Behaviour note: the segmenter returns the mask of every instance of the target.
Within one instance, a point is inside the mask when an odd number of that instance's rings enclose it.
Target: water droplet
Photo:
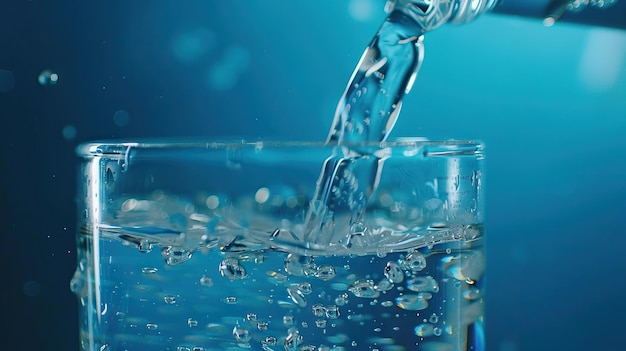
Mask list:
[[[384,273],[385,277],[391,282],[394,283],[399,283],[403,281],[404,279],[404,275],[399,265],[393,262],[387,262]]]
[[[428,302],[423,296],[411,294],[408,294],[400,296],[396,299],[396,305],[401,308],[407,310],[425,310],[428,306]]]
[[[425,337],[432,336],[434,331],[434,329],[433,325],[429,324],[421,324],[417,326],[416,326],[414,330],[416,336]]]
[[[403,269],[408,270],[414,273],[421,271],[426,267],[426,259],[422,253],[416,250],[408,255],[403,259],[398,262]]]
[[[99,351],[109,351],[110,349],[109,345],[108,344],[104,344],[99,347]]]
[[[244,343],[248,343],[251,339],[251,335],[249,330],[245,328],[239,326],[235,326],[233,329],[232,333],[237,342]]]
[[[222,276],[227,278],[230,280],[239,280],[244,279],[247,277],[245,268],[241,265],[237,259],[232,257],[223,259],[219,266],[219,271]]]
[[[56,84],[59,78],[57,74],[52,71],[48,69],[46,69],[41,72],[38,77],[38,81],[40,85],[45,86],[51,86]]]
[[[147,329],[150,330],[154,330],[158,329],[158,324],[151,323],[147,323],[146,326]]]
[[[187,323],[190,328],[195,327],[198,325],[198,321],[191,318],[188,318]]]

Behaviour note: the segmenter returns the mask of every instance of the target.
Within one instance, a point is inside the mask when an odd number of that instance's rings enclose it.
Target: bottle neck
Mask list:
[[[425,32],[432,30],[446,23],[459,24],[471,21],[481,14],[493,8],[499,0],[388,0],[385,6],[385,10],[389,13],[396,12],[400,12],[411,19]]]
[[[408,18],[424,32],[432,30],[446,23],[457,24],[470,22],[483,13],[488,12],[540,19],[547,26],[551,26],[558,22],[568,22],[596,26],[611,27],[621,29],[626,29],[626,0],[488,0],[388,0],[385,9],[388,13],[397,12]]]

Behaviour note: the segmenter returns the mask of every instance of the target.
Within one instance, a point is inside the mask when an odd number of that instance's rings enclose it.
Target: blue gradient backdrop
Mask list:
[[[105,1],[8,1],[0,12],[0,159],[0,229],[3,265],[0,350],[77,350],[77,303],[67,287],[75,265],[74,237],[76,145],[87,140],[109,138],[204,136],[217,139],[242,138],[253,140],[324,140],[336,103],[362,51],[384,17],[382,0],[260,1]],[[623,350],[626,306],[626,214],[626,32],[561,24],[546,29],[538,21],[487,15],[468,25],[443,27],[427,35],[425,62],[394,131],[394,136],[423,136],[431,138],[477,138],[486,142],[488,155],[488,347],[490,351],[590,350]],[[59,74],[56,85],[41,85],[36,78],[44,68]]]

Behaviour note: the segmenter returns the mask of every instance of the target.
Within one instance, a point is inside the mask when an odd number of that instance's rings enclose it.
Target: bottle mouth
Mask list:
[[[430,31],[446,23],[458,24],[470,22],[483,13],[492,9],[499,0],[457,0],[453,1],[431,0],[388,0],[385,6],[385,11],[390,12],[398,10],[407,15],[421,27],[425,31]]]

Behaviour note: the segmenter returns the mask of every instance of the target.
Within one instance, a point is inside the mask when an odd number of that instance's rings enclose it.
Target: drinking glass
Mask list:
[[[86,351],[154,350],[195,351],[224,350],[391,350],[484,350],[484,151],[481,142],[460,140],[431,141],[415,138],[405,138],[387,142],[336,146],[303,142],[232,142],[156,140],[132,142],[97,142],[81,145],[77,150],[82,160],[79,172],[78,197],[77,269],[70,284],[79,301],[80,346]]]

